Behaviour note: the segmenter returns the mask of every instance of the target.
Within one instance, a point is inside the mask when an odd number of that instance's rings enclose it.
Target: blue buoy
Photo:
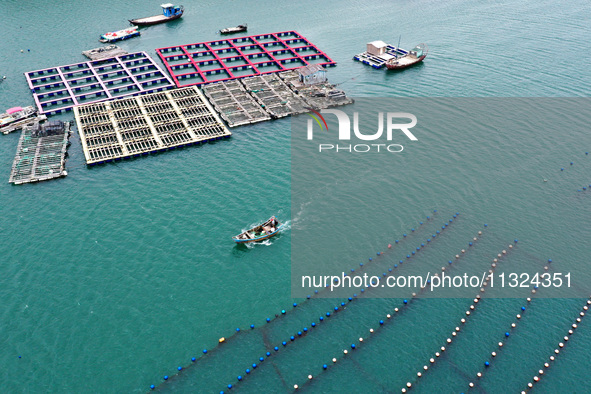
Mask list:
[[[362,293],[365,292],[365,289],[362,288],[361,291]]]
[[[392,268],[390,268],[389,267],[388,272],[392,272]]]
[[[354,292],[353,297],[356,298],[357,296],[356,292],[355,294]]]
[[[437,229],[436,234],[440,234],[440,231],[438,230]]]
[[[263,362],[264,360],[263,356],[262,358],[261,356],[259,359],[260,362]]]
[[[242,376],[239,375],[237,378],[238,381],[241,381],[242,380]]]
[[[561,168],[561,171],[564,171],[564,168]]]
[[[345,303],[343,302],[341,302],[341,306],[345,306]]]
[[[274,347],[274,350],[277,351],[280,349],[278,347]]]
[[[284,310],[281,311],[282,314],[286,314],[286,311]]]
[[[515,238],[514,243],[518,243],[518,239],[516,239]]]
[[[272,320],[270,318],[266,318],[267,323],[268,323]]]
[[[356,345],[355,344],[351,344],[351,349],[355,349]]]
[[[587,155],[590,153],[586,152],[584,153]]]
[[[385,273],[382,274],[384,278],[385,277],[388,275]]]
[[[315,290],[314,293],[317,294],[318,294],[318,290]]]
[[[399,264],[403,264],[403,260],[399,260]]]
[[[450,260],[449,259],[448,264],[452,264],[452,261]]]
[[[399,243],[399,240],[395,240],[395,243]]]
[[[228,384],[227,388],[228,386],[228,389],[232,389],[233,385],[232,387],[232,384]]]
[[[250,373],[250,369],[246,369],[245,371],[247,375],[248,374]]]
[[[179,370],[177,371],[181,371],[182,369],[182,368],[180,365],[177,369]]]
[[[423,225],[423,222],[418,223],[421,225]]]
[[[397,268],[398,266],[398,264],[395,264],[394,267]]]
[[[204,349],[203,352],[205,355],[207,353],[207,349]]]
[[[383,319],[382,321],[381,319],[379,322],[380,325],[383,325],[384,323]]]
[[[485,223],[484,226],[485,227],[489,226]]]
[[[352,301],[352,297],[348,297],[348,301]]]
[[[449,222],[452,223],[453,221],[453,219],[449,219]]]
[[[303,330],[305,332],[309,331],[308,330],[307,327],[304,327]]]
[[[192,362],[195,362],[196,360],[195,356],[194,358],[193,356],[191,359]]]
[[[413,228],[411,228],[411,232],[414,232],[416,230]]]
[[[298,336],[301,336],[302,334],[301,330],[300,332],[299,330],[297,333]]]
[[[322,317],[321,315],[319,318],[320,321],[323,321],[324,319],[323,315]]]
[[[240,328],[236,328],[236,332],[240,332]]]
[[[548,259],[548,263],[552,263],[552,259]]]
[[[151,384],[150,389],[154,390],[152,389],[155,389],[155,387],[156,386],[152,385]]]
[[[431,238],[429,238],[425,241],[430,242],[431,240]]]
[[[414,251],[413,250],[412,255],[415,255],[417,253]]]
[[[338,307],[334,307],[334,310],[335,312],[338,311]]]
[[[325,369],[327,369],[327,365],[325,364],[323,365],[323,369],[327,370]]]
[[[574,163],[575,162],[570,162],[571,167]]]
[[[491,364],[487,361],[485,363],[486,368],[487,367]]]
[[[316,323],[314,322],[310,324],[312,325],[310,326],[315,327],[316,325]]]
[[[290,340],[293,341],[295,340],[295,337],[294,336],[290,336]]]
[[[272,354],[270,352],[266,352],[266,356],[268,357]]]
[[[430,220],[430,216],[425,217],[428,219],[426,220]]]
[[[405,256],[407,257],[407,259],[411,257],[410,255]]]
[[[360,267],[363,267],[363,263],[359,263]]]
[[[406,299],[402,302],[405,304],[409,303],[408,302]]]
[[[419,251],[420,251],[420,247],[417,247],[416,250]]]
[[[376,252],[376,255],[379,256],[381,255],[381,252]]]
[[[421,247],[424,247],[426,245],[423,243],[421,243]]]
[[[471,242],[469,242],[469,246],[473,246],[473,243]]]
[[[407,237],[407,234],[403,234],[403,237]]]
[[[372,258],[369,258],[370,263],[372,260]]]
[[[250,326],[251,329],[254,329],[255,327],[254,323],[253,325],[252,323]]]
[[[438,211],[436,210],[432,211],[435,213]]]
[[[521,308],[522,311],[525,311],[526,308],[523,306]]]
[[[505,334],[506,337],[509,337],[510,335],[509,331],[508,333],[507,331]]]
[[[326,312],[326,316],[329,317],[330,317],[330,312]]]
[[[282,343],[283,346],[286,346],[287,344],[284,340]]]
[[[168,376],[166,374],[164,377],[164,380],[168,380]]]
[[[253,369],[256,369],[257,365],[258,364],[253,363],[252,366]]]

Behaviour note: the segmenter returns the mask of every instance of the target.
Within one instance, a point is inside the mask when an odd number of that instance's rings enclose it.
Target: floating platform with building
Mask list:
[[[129,53],[116,45],[110,45],[108,46],[96,48],[82,52],[83,55],[94,61],[124,55]]]
[[[110,99],[161,91],[168,89],[173,86],[172,82],[160,67],[144,52],[137,52],[94,61],[85,62],[27,72],[25,74],[28,84],[40,113],[49,115],[71,110],[76,105],[86,104]]]
[[[408,54],[408,51],[402,49],[378,40],[368,43],[366,49],[367,51],[354,56],[353,59],[377,69],[382,68],[388,61]]]
[[[331,66],[337,64],[332,59],[304,37],[294,30],[267,34],[223,39],[213,41],[161,48],[155,49],[166,66],[177,87],[196,85],[201,85],[213,82],[226,81],[237,78],[284,71],[294,69],[311,64],[319,64],[323,66]]]
[[[65,169],[68,141],[70,134],[70,122],[52,121],[43,124],[37,123],[24,127],[19,141],[9,180],[10,183],[21,184],[48,180],[68,175]]]
[[[73,107],[87,165],[91,165],[154,153],[229,137],[231,134],[211,106],[196,87],[183,88]]]
[[[7,134],[15,130],[22,128],[23,125],[31,121],[37,114],[37,110],[32,106],[26,107],[14,107],[10,108],[4,113],[0,115],[0,130],[3,134]]]

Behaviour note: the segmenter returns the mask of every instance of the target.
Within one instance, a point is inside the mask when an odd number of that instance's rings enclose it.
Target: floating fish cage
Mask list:
[[[173,83],[160,67],[143,51],[129,54],[116,56],[104,59],[26,72],[25,76],[40,113],[50,115],[71,110],[74,106],[134,95],[138,95],[165,90],[173,87]]]
[[[231,135],[211,106],[196,87],[184,88],[74,107],[74,111],[85,157],[88,165],[99,164],[124,158],[135,157],[224,138]]]
[[[52,121],[41,125],[38,122],[32,125],[28,125],[24,127],[19,141],[9,180],[10,183],[21,184],[48,180],[68,175],[65,168],[70,132],[70,122]]]
[[[226,81],[203,86],[204,93],[210,101],[215,109],[228,124],[229,127],[233,127],[265,121],[271,119],[270,115],[266,112],[246,90],[242,84],[238,81]]]
[[[161,48],[155,49],[172,77],[177,87],[205,84],[215,82],[232,80],[237,78],[284,71],[294,69],[311,64],[319,64],[323,66],[331,66],[337,64],[332,59],[304,37],[294,30],[260,35],[230,38],[207,42]]]

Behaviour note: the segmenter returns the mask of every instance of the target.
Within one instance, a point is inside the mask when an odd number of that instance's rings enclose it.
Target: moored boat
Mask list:
[[[256,242],[264,240],[269,238],[277,234],[283,226],[284,224],[278,221],[275,216],[273,216],[262,224],[254,227],[241,233],[233,238],[236,243],[245,243]]]
[[[103,43],[109,43],[127,39],[141,35],[136,26],[129,28],[113,32],[109,32],[101,35],[99,41]]]
[[[234,33],[247,31],[247,24],[245,23],[235,27],[231,27],[223,29],[222,29],[218,32],[221,34],[232,34]]]
[[[414,65],[419,63],[423,61],[427,55],[428,51],[427,44],[421,43],[408,52],[406,55],[388,60],[385,64],[388,70],[398,70],[406,68]]]
[[[4,114],[0,114],[0,130],[8,129],[10,125],[14,126],[17,122],[21,122],[36,115],[37,111],[33,106],[23,107],[14,107],[7,110]]]
[[[184,6],[176,6],[170,3],[166,3],[161,5],[163,11],[161,15],[157,15],[149,17],[134,19],[128,21],[131,23],[138,26],[144,26],[153,25],[166,22],[180,18],[183,14],[184,10]]]

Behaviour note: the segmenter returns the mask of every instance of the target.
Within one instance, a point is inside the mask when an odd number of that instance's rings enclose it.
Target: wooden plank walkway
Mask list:
[[[43,181],[66,176],[65,163],[66,162],[68,141],[70,134],[70,122],[63,122],[63,128],[56,133],[51,133],[48,135],[45,128],[49,123],[41,126],[37,123],[33,125],[28,125],[24,127],[19,141],[9,180],[9,183],[20,184]]]
[[[99,164],[115,160],[143,155],[224,138],[231,135],[211,106],[196,87],[184,88],[74,107],[74,111],[85,157],[88,165]]]

